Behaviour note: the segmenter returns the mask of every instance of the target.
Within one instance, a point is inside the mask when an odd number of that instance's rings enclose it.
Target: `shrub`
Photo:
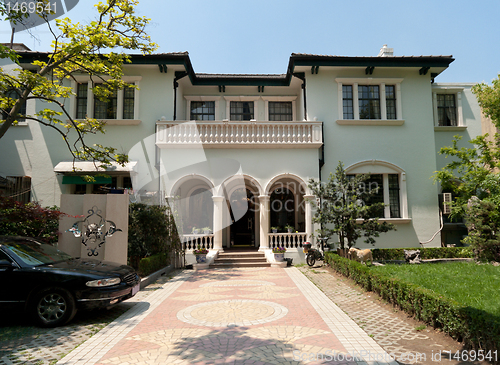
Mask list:
[[[350,278],[367,290],[375,292],[385,300],[399,307],[416,318],[444,331],[454,338],[465,343],[467,348],[484,349],[495,351],[500,349],[500,319],[493,315],[480,309],[464,306],[454,300],[443,296],[432,291],[404,281],[400,279],[387,276],[373,271],[369,268],[357,262],[326,252],[325,259],[331,267],[343,275]]]
[[[168,257],[166,253],[162,253],[143,258],[139,261],[138,270],[142,276],[146,276],[159,270],[163,268],[168,265]]]
[[[180,242],[172,213],[168,206],[157,206],[138,203],[132,203],[129,208],[129,221],[128,250],[129,264],[137,269],[139,265],[139,261],[143,258],[162,253],[166,254],[176,252],[181,248]]]
[[[0,197],[0,235],[24,236],[35,237],[39,238],[49,243],[56,243],[58,240],[59,217],[65,214],[60,212],[56,206],[50,207],[41,207],[37,202],[31,202],[26,204],[18,202],[11,198],[4,197]]]

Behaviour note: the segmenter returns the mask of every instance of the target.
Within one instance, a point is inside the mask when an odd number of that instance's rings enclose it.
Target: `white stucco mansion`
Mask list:
[[[76,74],[70,109],[75,118],[93,117],[107,121],[106,134],[95,137],[92,142],[113,146],[128,154],[131,162],[125,167],[109,169],[110,178],[98,178],[94,184],[87,184],[77,175],[95,173],[91,163],[77,163],[78,172],[74,172],[65,145],[54,132],[33,122],[22,123],[10,129],[0,143],[0,179],[4,193],[38,201],[44,206],[60,204],[60,194],[102,193],[101,186],[114,189],[127,188],[133,191],[132,199],[162,203],[168,198],[175,199],[182,219],[179,224],[187,240],[201,240],[216,249],[237,245],[255,246],[263,250],[276,245],[287,245],[289,252],[300,251],[302,242],[311,238],[314,228],[311,222],[312,210],[308,199],[314,199],[307,186],[309,179],[325,180],[341,160],[349,174],[370,173],[380,187],[378,199],[387,204],[380,217],[395,224],[398,230],[384,234],[377,240],[376,247],[411,247],[427,241],[440,229],[440,189],[430,177],[447,162],[438,152],[441,146],[450,145],[454,135],[463,135],[462,145],[482,132],[481,112],[469,84],[439,84],[438,77],[455,60],[450,56],[393,56],[393,50],[384,46],[377,57],[356,57],[291,54],[285,75],[201,74],[195,72],[187,52],[131,56],[131,63],[125,66],[125,80],[138,86],[138,90],[119,91],[107,104],[93,98],[89,76]],[[441,233],[426,245],[439,247],[443,243],[457,243],[461,236]],[[28,63],[45,54],[20,50],[23,62]],[[207,234],[193,234],[193,229],[206,228],[213,230]],[[27,103],[27,115],[41,106]],[[278,233],[272,233],[272,227],[278,227]],[[292,226],[291,234],[284,228]]]

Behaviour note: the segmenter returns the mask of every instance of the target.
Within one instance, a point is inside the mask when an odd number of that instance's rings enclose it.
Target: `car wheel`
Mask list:
[[[65,324],[71,320],[76,313],[76,308],[75,301],[71,293],[62,288],[52,287],[54,288],[47,288],[42,290],[35,295],[30,306],[30,312],[37,324],[43,327],[55,327]]]

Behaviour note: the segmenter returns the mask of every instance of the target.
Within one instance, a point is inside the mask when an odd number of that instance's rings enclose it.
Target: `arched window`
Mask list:
[[[406,189],[406,173],[396,165],[383,161],[371,160],[354,164],[345,169],[348,175],[369,174],[370,178],[365,183],[370,189],[378,188],[377,192],[371,199],[371,203],[383,202],[386,206],[375,214],[377,218],[391,218],[395,219],[402,218],[408,218],[407,198]]]
[[[187,218],[187,222],[186,222],[189,226],[199,228],[199,229],[209,227],[211,230],[213,226],[213,207],[212,192],[205,188],[199,188],[194,190],[189,197],[189,213],[186,218]]]
[[[271,194],[270,202],[271,220],[271,227],[279,227],[282,231],[286,225],[289,225],[296,228],[295,215],[295,197],[292,191],[284,187],[281,187],[274,190]]]

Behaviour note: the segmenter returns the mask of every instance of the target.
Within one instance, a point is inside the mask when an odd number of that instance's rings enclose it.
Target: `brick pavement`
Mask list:
[[[216,364],[362,364],[393,363],[384,350],[297,269],[293,268],[278,268],[218,269],[183,272],[153,292],[127,312],[58,362],[58,364],[123,364],[197,364],[201,365]]]

